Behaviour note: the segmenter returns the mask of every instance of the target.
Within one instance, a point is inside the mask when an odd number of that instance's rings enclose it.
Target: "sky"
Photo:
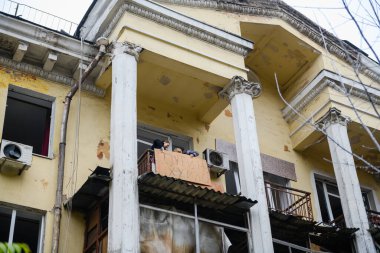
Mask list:
[[[342,39],[348,40],[355,45],[368,53],[371,58],[375,58],[365,43],[354,24],[343,7],[342,0],[285,0],[285,2],[307,16],[309,18],[333,34]],[[16,2],[27,5],[71,21],[78,24],[93,0],[67,0],[63,1],[53,0],[16,0]],[[350,9],[354,14],[363,29],[365,36],[369,41],[377,54],[380,54],[380,24],[376,27],[374,26],[375,22],[368,14],[372,13],[369,1],[375,0],[346,0]],[[4,5],[8,0],[0,0],[0,11]],[[380,12],[380,5],[376,7]]]

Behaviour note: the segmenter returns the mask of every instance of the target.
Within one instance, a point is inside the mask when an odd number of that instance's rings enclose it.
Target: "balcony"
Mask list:
[[[281,213],[285,215],[291,215],[311,222],[313,221],[313,217],[311,201],[311,193],[300,190],[271,183],[265,182],[267,202],[269,210]]]

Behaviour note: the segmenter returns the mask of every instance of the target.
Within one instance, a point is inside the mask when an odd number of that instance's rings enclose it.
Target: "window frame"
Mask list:
[[[45,224],[46,212],[44,212],[40,210],[31,210],[31,208],[9,205],[2,202],[0,202],[0,211],[10,211],[11,215],[11,218],[9,232],[9,237],[7,243],[13,243],[13,239],[15,228],[15,224],[18,212],[21,213],[21,217],[25,216],[29,216],[32,220],[38,221],[39,225],[38,232],[39,230],[38,237],[37,248],[37,252],[35,253],[43,253],[44,251]]]
[[[335,186],[339,189],[335,178],[317,173],[312,173],[312,184],[313,190],[315,197],[315,201],[317,209],[318,220],[319,222],[323,222],[323,220],[320,202],[319,197],[317,191],[317,187],[316,182],[317,180],[321,182],[323,187],[323,192],[325,199],[326,208],[328,212],[329,219],[333,218],[330,201],[328,197],[329,195],[340,198],[340,195],[332,194],[334,193],[329,193],[327,189],[326,184],[329,184]],[[362,195],[363,193],[367,194],[367,197],[369,201],[370,207],[372,211],[377,211],[377,206],[375,198],[373,189],[360,185]]]
[[[19,96],[30,97],[31,100],[36,100],[36,99],[48,102],[51,104],[50,124],[49,135],[48,152],[46,156],[44,155],[39,154],[35,153],[32,153],[33,156],[36,156],[44,158],[53,159],[54,156],[53,151],[53,146],[54,132],[55,120],[56,98],[48,95],[31,90],[14,85],[10,84],[7,91],[7,99],[4,104],[7,104],[8,97],[10,97],[9,90],[13,93],[11,97],[14,98],[18,99],[22,101],[30,102],[31,104],[40,105],[38,102],[31,102],[24,98],[17,98],[19,93]],[[4,112],[3,125],[3,129],[5,125],[6,124],[5,119],[6,108]],[[8,140],[11,141],[13,140]]]

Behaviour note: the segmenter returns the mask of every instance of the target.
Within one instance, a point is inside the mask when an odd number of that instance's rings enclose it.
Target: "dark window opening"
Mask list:
[[[49,152],[50,124],[51,122],[52,102],[32,96],[27,95],[14,91],[10,89],[8,92],[7,104],[4,121],[3,134],[3,139],[20,143],[34,147],[33,148],[33,153],[45,156],[48,156]]]
[[[239,173],[238,169],[238,165],[236,162],[230,161],[229,163],[230,169],[225,173],[226,185],[226,192],[230,194],[236,195],[240,193],[241,192],[240,185]]]
[[[8,208],[4,208],[0,207],[0,242],[8,242],[10,237],[13,237],[12,243],[24,243],[28,245],[32,252],[39,252],[39,240],[41,224],[41,216],[37,214],[21,211],[16,211]],[[11,226],[12,220],[14,220],[14,228],[12,231]]]

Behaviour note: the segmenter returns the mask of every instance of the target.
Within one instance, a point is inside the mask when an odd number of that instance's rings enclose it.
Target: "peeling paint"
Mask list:
[[[156,109],[156,108],[152,106],[148,106],[148,110],[149,109],[153,111],[157,110]]]
[[[46,179],[41,179],[40,181],[42,186],[44,190],[46,190],[48,185],[48,181],[44,180]]]
[[[98,159],[103,159],[105,157],[107,159],[111,158],[110,157],[110,147],[109,142],[107,142],[102,139],[101,141],[100,139],[97,149],[97,155]]]
[[[227,109],[225,109],[224,112],[225,116],[228,117],[232,117],[233,116],[231,111]]]
[[[290,152],[289,147],[286,145],[284,145],[284,151],[286,152]]]
[[[175,103],[179,103],[179,98],[175,96],[176,97],[172,97],[172,98]]]

